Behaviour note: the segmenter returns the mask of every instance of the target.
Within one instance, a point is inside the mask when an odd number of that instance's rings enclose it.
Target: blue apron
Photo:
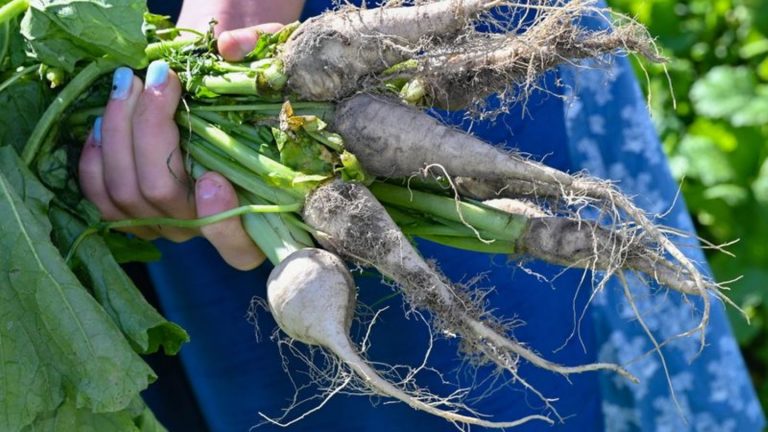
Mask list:
[[[146,394],[146,399],[169,430],[245,431],[263,421],[260,413],[276,419],[292,403],[295,385],[307,384],[306,366],[287,350],[280,351],[270,337],[276,325],[265,309],[252,318],[249,312],[253,297],[265,298],[265,283],[272,266],[268,264],[247,273],[230,269],[205,240],[197,239],[180,245],[159,241],[164,260],[148,267],[164,314],[188,330],[192,340],[180,352],[186,384],[162,377]],[[491,122],[462,123],[459,115],[451,117],[456,125],[491,143],[518,149],[561,170],[573,172],[586,168],[593,175],[614,179],[646,209],[660,213],[672,206],[677,190],[628,62],[618,58],[612,65],[588,70],[564,68],[545,76],[545,88],[560,90],[558,96],[536,92],[526,104]],[[688,423],[675,408],[657,356],[650,355],[628,367],[643,381],[636,386],[610,373],[587,373],[566,378],[522,363],[518,373],[544,396],[558,398],[554,405],[566,422],[551,427],[539,421],[521,426],[519,431],[761,431],[763,415],[721,307],[714,307],[708,336],[709,344],[692,365],[688,363],[697,350],[697,338],[676,342],[664,349],[676,394]],[[568,366],[603,361],[625,363],[651,348],[650,342],[634,320],[617,284],[611,282],[592,302],[581,322],[579,336],[569,337],[591,295],[588,282],[577,291],[584,273],[530,261],[522,267],[504,257],[459,251],[420,241],[421,254],[436,261],[452,281],[468,283],[478,274],[477,289],[494,288],[486,297],[496,317],[515,318],[524,324],[514,329],[514,336],[548,359]],[[406,314],[402,299],[375,274],[358,274],[359,302],[375,311],[384,308],[371,333],[367,358],[380,364],[417,366],[422,363],[429,335],[427,326],[416,315]],[[340,394],[330,399],[323,408],[287,429],[293,431],[451,431],[454,425],[387,399]],[[501,386],[489,365],[476,370],[462,362],[456,339],[437,339],[427,365],[445,374],[445,379],[463,388],[476,387],[467,395],[469,401],[494,388],[493,394],[469,405],[499,422],[547,412],[539,397],[502,375],[510,384]],[[654,310],[646,319],[649,326],[661,340],[695,325],[696,317],[677,294],[647,298],[640,308]],[[445,385],[436,374],[426,371],[416,375],[416,384],[446,396],[457,388]],[[681,200],[662,222],[688,232],[694,229]],[[307,1],[304,18],[321,13],[331,1]],[[314,399],[288,415],[287,422],[321,402]],[[183,405],[180,391],[191,392],[193,403]],[[537,275],[558,276],[552,283],[542,281]],[[200,419],[195,425],[184,424],[180,417]],[[649,290],[633,280],[633,289],[640,293]],[[312,397],[315,387],[302,390],[301,397]],[[701,251],[688,249],[694,258],[702,258]],[[279,430],[275,425],[265,425],[260,430]],[[258,342],[254,320],[262,337]]]

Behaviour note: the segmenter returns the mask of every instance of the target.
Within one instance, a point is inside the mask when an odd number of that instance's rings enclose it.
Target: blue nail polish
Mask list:
[[[154,88],[158,88],[163,86],[167,82],[169,70],[169,66],[168,63],[162,60],[156,60],[151,63],[147,69],[145,85],[145,89]]]
[[[113,76],[111,99],[124,100],[129,96],[133,80],[133,71],[129,68],[125,67],[121,67],[116,69]]]
[[[102,124],[103,118],[100,116],[95,119],[93,126],[92,133],[93,142],[97,146],[101,146],[102,136]]]

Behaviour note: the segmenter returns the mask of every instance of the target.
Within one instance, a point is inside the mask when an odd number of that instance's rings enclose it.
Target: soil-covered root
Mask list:
[[[463,288],[450,283],[440,273],[425,262],[368,189],[361,184],[333,181],[318,188],[307,198],[303,215],[306,222],[318,231],[317,239],[324,247],[360,264],[374,267],[397,284],[412,307],[429,311],[437,329],[444,334],[460,336],[462,349],[468,355],[486,362],[491,362],[500,368],[509,372],[528,388],[536,391],[517,375],[517,361],[521,357],[538,366],[564,375],[601,369],[613,371],[634,381],[634,377],[618,365],[610,364],[597,364],[569,367],[554,364],[542,358],[507,335],[508,330],[502,322],[484,310]]]
[[[504,151],[453,127],[449,127],[413,108],[386,97],[361,94],[345,100],[338,105],[333,123],[336,130],[344,136],[347,149],[354,153],[367,172],[378,177],[408,177],[424,171],[428,167],[439,167],[441,174],[469,179],[459,191],[466,191],[468,183],[476,186],[470,196],[482,200],[498,198],[508,191],[511,197],[541,197],[575,207],[591,206],[609,215],[615,226],[633,227],[649,248],[657,248],[659,252],[648,256],[652,262],[659,257],[668,258],[670,263],[650,268],[680,268],[675,277],[667,277],[656,271],[645,274],[652,278],[665,279],[664,283],[679,282],[668,287],[687,293],[694,293],[702,297],[702,319],[699,325],[684,334],[700,333],[703,345],[704,330],[708,321],[711,303],[708,291],[718,292],[715,284],[706,280],[694,263],[651,221],[649,217],[611,183],[586,176],[573,176],[526,158],[512,151]],[[649,267],[643,263],[635,269],[646,272]]]
[[[685,270],[672,264],[630,230],[624,232],[611,230],[597,225],[593,222],[563,217],[550,216],[530,219],[525,231],[517,243],[519,253],[553,263],[568,267],[584,268],[612,273],[625,269],[635,270],[647,275],[664,286],[671,287],[683,293],[696,295],[700,294],[691,277]]]
[[[287,86],[304,100],[335,100],[352,94],[359,89],[359,80],[364,76],[376,73],[402,62],[415,55],[422,40],[437,37],[451,37],[466,27],[470,21],[480,13],[503,2],[496,0],[447,0],[443,1],[418,2],[415,6],[364,9],[346,6],[311,19],[302,24],[286,43],[281,56],[289,80]]]
[[[662,61],[644,27],[632,21],[606,30],[590,30],[579,24],[579,19],[593,7],[593,2],[576,0],[538,12],[538,18],[522,33],[469,33],[457,44],[435,47],[418,59],[418,70],[408,87],[416,86],[424,95],[424,103],[451,110],[481,105],[488,96],[498,94],[504,99],[524,100],[528,95],[528,90],[536,87],[543,73],[565,63],[575,63],[582,59],[601,59],[610,54],[637,53],[654,63]]]
[[[526,88],[534,85],[542,73],[561,63],[584,58],[594,58],[620,51],[639,53],[653,61],[661,60],[644,28],[632,22],[616,25],[615,29],[600,31],[587,30],[578,23],[585,15],[601,16],[609,26],[615,23],[609,11],[596,7],[594,0],[536,0],[525,2],[509,0],[416,0],[412,1],[389,1],[375,9],[362,9],[347,5],[308,20],[293,33],[279,54],[288,78],[288,88],[303,99],[329,101],[347,97],[361,90],[381,87],[381,80],[410,79],[407,88],[419,88],[417,99],[444,107],[456,109],[481,101],[493,93],[504,93],[520,83]],[[494,29],[494,33],[476,31],[478,26]],[[514,15],[526,17],[518,23]]]
[[[354,282],[343,261],[335,255],[322,249],[307,248],[295,252],[282,261],[272,272],[267,283],[269,307],[280,328],[290,337],[310,345],[320,346],[330,351],[347,367],[353,371],[372,392],[397,399],[414,408],[459,424],[476,425],[491,428],[512,428],[527,422],[537,420],[552,423],[548,417],[533,415],[511,422],[495,422],[475,416],[469,416],[438,408],[442,405],[456,409],[461,407],[447,400],[443,402],[437,397],[421,392],[407,392],[399,388],[383,377],[364,360],[355,348],[349,338],[356,297]]]

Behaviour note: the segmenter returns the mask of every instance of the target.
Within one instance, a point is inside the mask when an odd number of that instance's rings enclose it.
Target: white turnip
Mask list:
[[[551,419],[538,415],[532,415],[512,422],[495,422],[440,409],[433,399],[429,404],[397,387],[378,374],[358,353],[348,336],[354,313],[356,297],[354,282],[343,261],[332,253],[321,249],[307,248],[295,252],[283,260],[272,272],[267,283],[267,292],[269,307],[280,328],[290,337],[310,345],[320,346],[332,353],[361,379],[363,383],[375,393],[397,399],[414,408],[456,423],[495,428],[505,428],[514,427],[529,421],[538,420],[551,423]]]

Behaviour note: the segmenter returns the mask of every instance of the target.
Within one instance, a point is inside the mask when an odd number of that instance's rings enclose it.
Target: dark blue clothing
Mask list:
[[[159,242],[164,261],[149,266],[165,315],[188,330],[192,341],[180,351],[184,369],[207,427],[213,431],[244,431],[261,422],[260,413],[277,418],[290,403],[295,390],[285,369],[291,372],[299,385],[304,384],[306,367],[285,349],[287,364],[283,363],[276,344],[268,339],[276,324],[264,309],[256,318],[263,340],[256,341],[254,325],[246,318],[253,296],[265,298],[265,282],[271,268],[268,264],[248,273],[230,269],[206,242],[199,239],[181,245]],[[455,122],[490,143],[516,148],[561,170],[574,171],[589,168],[592,174],[617,179],[631,194],[642,194],[640,204],[652,210],[665,210],[672,204],[676,189],[628,64],[620,59],[611,66],[589,71],[570,67],[547,75],[545,87],[562,95],[533,94],[523,110],[519,105],[493,122]],[[650,356],[629,366],[644,382],[636,387],[608,373],[589,373],[565,378],[522,363],[519,374],[545,396],[560,398],[554,405],[566,423],[553,426],[530,422],[518,431],[611,431],[760,430],[763,418],[721,308],[715,308],[709,337],[712,343],[691,366],[688,362],[689,341],[665,348],[674,382],[688,419],[687,425],[670,407],[669,393],[656,357]],[[591,294],[589,280],[578,290],[584,272],[565,270],[537,262],[525,263],[526,272],[504,257],[458,251],[421,241],[420,249],[427,258],[435,259],[451,281],[465,282],[482,273],[477,288],[496,288],[486,297],[496,316],[518,319],[525,324],[513,329],[515,337],[552,361],[574,366],[599,360],[625,362],[649,348],[649,342],[629,316],[619,288],[613,284],[594,299],[580,326],[580,336],[564,345]],[[405,315],[402,299],[375,274],[357,275],[360,303],[377,310],[387,305],[373,329],[367,358],[379,363],[415,366],[421,363],[428,338],[427,326],[414,315]],[[324,407],[288,429],[299,431],[401,431],[406,429],[447,432],[455,427],[439,419],[385,399],[337,395]],[[481,382],[469,395],[478,396],[493,386],[499,390],[472,406],[495,420],[510,420],[536,413],[546,413],[540,398],[515,383],[503,386],[492,380],[493,367],[474,369],[462,363],[456,339],[439,338],[435,344],[427,365],[444,373],[447,380],[465,388]],[[686,327],[694,316],[675,294],[668,295],[666,311]],[[425,371],[416,376],[416,383],[442,396],[455,389],[445,385],[433,374]],[[680,201],[664,223],[688,230],[693,229]],[[148,399],[162,420],[164,410],[173,409],[173,402],[154,389]],[[669,317],[654,309],[648,325],[663,338],[673,335],[658,321]],[[329,2],[309,0],[304,15],[310,17],[326,7]],[[317,405],[317,399],[296,410],[286,421]],[[535,275],[558,276],[551,284],[538,279]],[[302,391],[303,398],[313,395],[314,386]],[[264,425],[261,430],[277,430],[276,426]],[[635,280],[633,289],[646,290]],[[708,390],[715,380],[721,388]],[[730,367],[715,367],[728,360]]]

